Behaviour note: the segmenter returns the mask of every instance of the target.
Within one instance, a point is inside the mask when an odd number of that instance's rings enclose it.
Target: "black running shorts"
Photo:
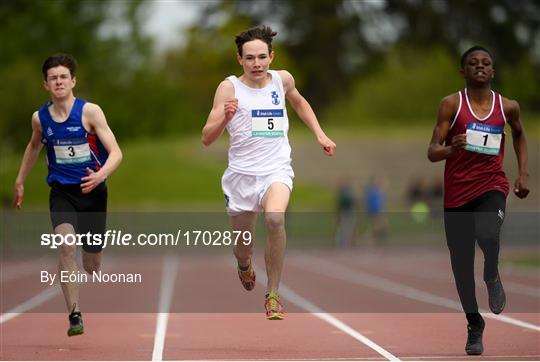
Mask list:
[[[52,182],[49,201],[51,220],[54,228],[63,223],[71,224],[74,228],[76,233],[81,234],[104,234],[106,226],[107,190],[105,183],[100,184],[88,194],[83,194],[80,185],[76,184],[72,185],[64,185],[57,182]],[[103,245],[89,245],[87,238],[84,238],[83,250],[87,252],[96,253],[101,252]]]

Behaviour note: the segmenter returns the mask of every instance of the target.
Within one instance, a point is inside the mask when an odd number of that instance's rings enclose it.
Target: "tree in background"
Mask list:
[[[235,36],[253,25],[252,20],[246,17],[239,16],[230,18],[226,17],[219,21],[214,18],[211,25],[200,22],[188,30],[186,44],[180,48],[167,50],[163,56],[162,71],[166,76],[165,83],[169,91],[171,114],[177,115],[171,122],[176,123],[176,129],[185,132],[199,131],[208,115],[208,110],[212,104],[216,85],[230,74],[240,74],[242,70],[235,57],[237,50],[235,42]],[[288,52],[284,50],[282,45],[278,43],[273,46],[277,55],[272,65],[276,69],[290,69],[295,72],[295,68],[291,63]],[[202,15],[202,19],[211,19]]]
[[[440,44],[444,46],[453,54],[459,55],[467,48],[475,44],[480,44],[486,47],[493,53],[497,72],[495,84],[510,96],[519,98],[522,107],[540,111],[540,105],[537,96],[540,91],[540,3],[535,0],[482,0],[470,1],[466,0],[454,1],[420,0],[416,1],[386,0],[383,11],[403,23],[399,38],[400,42],[426,47]],[[520,78],[511,82],[514,76]]]
[[[536,0],[453,1],[421,0],[396,1],[317,0],[307,1],[283,0],[219,0],[201,3],[200,17],[187,32],[185,44],[158,54],[152,52],[152,42],[141,30],[149,9],[149,1],[81,0],[17,1],[0,1],[1,44],[0,133],[2,151],[24,147],[27,141],[31,112],[48,99],[40,87],[42,80],[39,66],[45,57],[56,52],[71,52],[81,64],[77,94],[99,103],[104,109],[119,139],[176,136],[198,132],[206,116],[217,83],[227,75],[236,73],[239,69],[234,57],[234,36],[246,28],[263,23],[270,25],[279,32],[275,45],[277,57],[273,67],[291,69],[302,92],[320,112],[337,109],[341,115],[330,119],[338,125],[355,125],[365,121],[380,124],[380,118],[392,119],[397,114],[415,118],[418,114],[406,108],[422,94],[445,94],[451,85],[434,80],[444,78],[450,64],[457,64],[461,51],[473,43],[481,43],[494,52],[497,72],[496,88],[510,97],[519,99],[523,109],[540,111],[538,96],[540,92],[540,6]],[[388,107],[396,101],[396,89],[403,100],[400,106]],[[355,108],[371,109],[371,112],[354,112]],[[433,114],[427,107],[421,115]],[[429,66],[417,67],[418,62]]]
[[[540,88],[540,6],[536,0],[481,0],[477,1],[461,0],[450,1],[438,0],[388,0],[382,1],[331,0],[296,1],[292,0],[273,0],[261,1],[239,0],[223,0],[209,3],[203,13],[200,25],[206,32],[216,30],[215,19],[242,17],[250,19],[251,26],[263,23],[274,26],[280,34],[279,40],[299,69],[303,82],[302,87],[304,92],[317,108],[323,108],[348,94],[350,87],[362,77],[376,69],[395,44],[401,44],[400,49],[413,48],[430,49],[444,47],[457,59],[464,49],[475,43],[480,43],[492,50],[498,66],[505,71],[499,73],[498,84],[505,90],[518,90],[521,102],[526,107],[540,110],[540,104],[534,100]],[[526,84],[524,90],[508,84],[511,76],[501,74],[508,72],[514,73],[515,66],[520,68],[518,75]]]
[[[356,74],[362,64],[374,54],[375,50],[362,34],[362,18],[355,9],[355,2],[339,0],[295,1],[270,0],[266,1],[255,1],[243,0],[233,1],[225,0],[208,4],[203,15],[200,27],[210,31],[216,29],[215,23],[207,19],[244,17],[248,19],[249,27],[264,23],[274,27],[278,34],[275,42],[282,45],[299,71],[298,79],[303,93],[317,111],[322,109],[337,97],[342,96],[355,78],[350,76]]]
[[[0,89],[0,136],[3,140],[2,145],[3,150],[22,148],[26,144],[30,125],[31,113],[48,99],[47,94],[41,89],[42,77],[40,68],[44,59],[53,53],[62,52],[73,54],[81,65],[81,70],[76,76],[83,79],[78,88],[77,93],[102,105],[109,117],[113,120],[123,117],[123,112],[117,103],[124,102],[122,94],[132,86],[132,80],[137,70],[144,68],[150,53],[150,41],[140,34],[140,18],[143,1],[139,0],[135,1],[119,2],[111,0],[90,1],[64,0],[44,1],[18,0],[0,2],[0,14],[2,54],[0,58],[0,76],[3,80],[3,85]]]

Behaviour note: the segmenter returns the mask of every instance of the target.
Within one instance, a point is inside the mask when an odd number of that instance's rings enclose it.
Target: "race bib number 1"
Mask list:
[[[84,137],[80,139],[60,140],[56,140],[54,146],[54,150],[56,158],[56,163],[61,164],[65,164],[80,163],[85,162],[90,160],[90,150],[88,142]]]
[[[265,110],[252,110],[252,137],[284,137],[285,134],[284,129],[284,113],[283,109],[269,109]]]
[[[490,155],[498,155],[499,153],[503,131],[503,127],[498,127],[472,122],[467,124],[466,136],[467,144],[464,150]]]

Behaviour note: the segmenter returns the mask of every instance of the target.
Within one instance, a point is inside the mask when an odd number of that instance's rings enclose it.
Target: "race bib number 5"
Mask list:
[[[466,136],[467,144],[464,150],[490,155],[498,155],[501,143],[503,131],[503,127],[498,127],[472,122],[467,124]]]
[[[56,140],[54,146],[53,145],[56,158],[56,163],[61,164],[65,164],[80,163],[85,162],[90,160],[90,150],[89,145],[86,139],[82,138],[80,139],[60,140]]]
[[[284,129],[284,114],[283,109],[271,109],[267,110],[252,110],[252,137],[284,137],[285,134]]]

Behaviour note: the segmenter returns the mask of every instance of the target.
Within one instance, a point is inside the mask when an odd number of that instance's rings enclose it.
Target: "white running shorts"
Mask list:
[[[294,173],[292,168],[287,168],[278,170],[271,174],[259,176],[236,173],[228,169],[225,172],[222,178],[222,188],[225,198],[227,213],[232,216],[245,212],[259,212],[263,211],[262,206],[262,200],[269,187],[276,182],[284,183],[292,192]]]

